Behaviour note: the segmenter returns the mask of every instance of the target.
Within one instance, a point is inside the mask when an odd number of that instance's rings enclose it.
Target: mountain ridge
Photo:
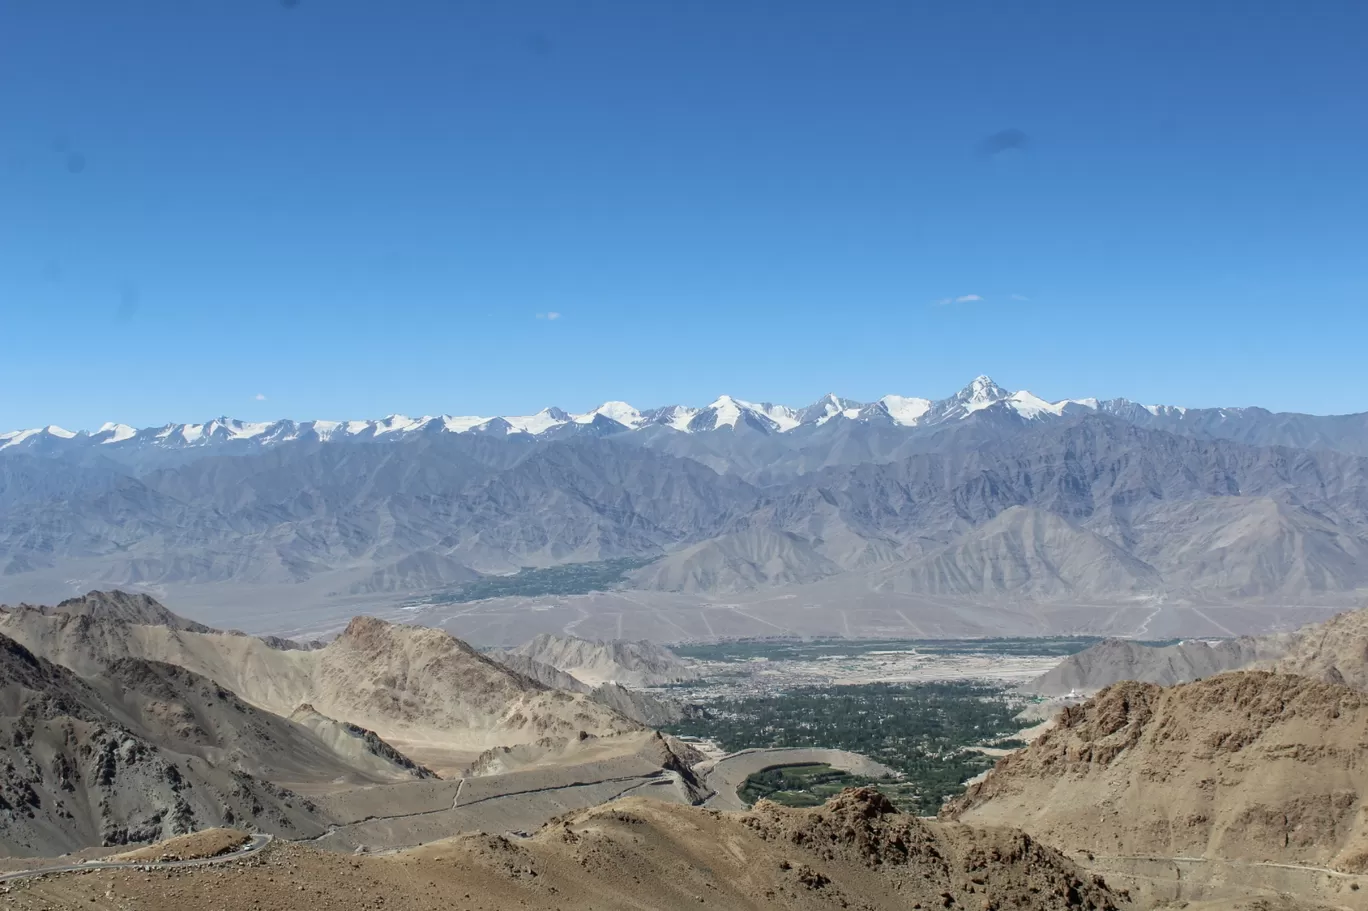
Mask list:
[[[241,445],[267,446],[294,440],[370,439],[434,433],[500,433],[542,437],[570,432],[622,432],[662,426],[682,433],[701,433],[744,424],[763,433],[785,433],[837,419],[882,422],[908,428],[929,427],[964,418],[995,405],[1030,421],[1090,411],[1108,414],[1156,429],[1179,429],[1248,441],[1260,421],[1277,425],[1289,445],[1312,446],[1360,436],[1356,450],[1368,454],[1368,413],[1324,416],[1247,407],[1200,408],[1166,405],[1142,405],[1127,399],[1071,398],[1048,402],[1025,390],[1009,391],[982,374],[958,392],[940,400],[889,394],[867,403],[829,393],[806,407],[756,403],[724,394],[706,406],[667,405],[641,411],[623,401],[610,401],[583,413],[572,414],[552,405],[532,415],[479,417],[444,414],[413,417],[396,413],[379,419],[343,421],[282,419],[257,423],[223,416],[199,423],[172,423],[143,429],[109,421],[93,432],[68,430],[54,425],[0,433],[0,451],[13,448],[48,449],[88,444],[116,449],[151,445],[169,449]]]

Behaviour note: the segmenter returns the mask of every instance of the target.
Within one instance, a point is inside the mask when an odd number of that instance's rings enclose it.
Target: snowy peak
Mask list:
[[[829,392],[826,396],[801,411],[797,416],[800,424],[804,425],[811,424],[820,426],[834,418],[857,419],[864,407],[863,403],[840,397]]]
[[[668,427],[679,432],[688,432],[690,422],[699,414],[701,409],[677,405],[670,405],[645,413],[644,418],[647,424],[659,425]]]
[[[0,450],[26,444],[31,447],[54,441],[65,441],[77,437],[79,434],[54,425],[49,425],[40,428],[0,433]]]
[[[610,401],[589,412],[574,416],[573,420],[578,423],[592,423],[596,416],[601,416],[617,422],[630,429],[638,429],[644,422],[642,414],[630,404],[620,401]]]
[[[101,443],[117,443],[132,438],[137,434],[137,430],[129,425],[108,422],[103,424],[100,429],[91,437]]]
[[[981,411],[1010,398],[1012,394],[998,385],[988,376],[980,375],[949,399],[933,403],[931,408],[918,420],[918,424],[937,424],[963,419],[976,412]]]
[[[799,426],[797,411],[789,407],[770,403],[754,403],[738,399],[728,395],[722,395],[690,418],[684,429],[688,432],[710,431],[725,428],[736,430],[742,426],[765,433],[783,432]]]
[[[962,403],[971,411],[983,408],[1010,397],[1011,393],[999,386],[989,377],[981,374],[954,396],[955,401]]]

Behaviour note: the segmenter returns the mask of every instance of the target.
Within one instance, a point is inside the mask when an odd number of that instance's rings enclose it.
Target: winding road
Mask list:
[[[119,869],[156,870],[213,865],[235,861],[259,852],[273,841],[274,837],[268,834],[253,834],[245,845],[235,851],[211,857],[172,861],[122,861],[118,862],[96,861],[62,866],[46,867],[0,875],[0,884],[8,884],[23,880],[63,873]]]

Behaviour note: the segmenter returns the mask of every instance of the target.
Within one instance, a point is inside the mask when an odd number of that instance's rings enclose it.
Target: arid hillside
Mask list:
[[[1340,614],[1323,623],[1309,626],[1299,630],[1290,646],[1274,666],[1279,671],[1307,676],[1328,682],[1342,683],[1356,689],[1368,691],[1368,609]]]
[[[252,773],[281,760],[299,764],[290,771],[309,776],[361,774],[333,758],[308,732],[241,706],[202,678],[187,684],[206,698],[165,698],[168,685],[186,685],[179,670],[126,660],[118,665],[118,678],[98,689],[65,669],[38,657],[10,639],[0,636],[0,854],[49,856],[83,847],[155,840],[208,827],[246,821],[263,830],[293,836],[319,835],[328,820],[311,802]]]
[[[175,664],[214,681],[256,706],[286,717],[306,703],[327,717],[370,729],[386,739],[476,753],[492,746],[534,742],[546,737],[572,737],[582,731],[599,736],[638,728],[636,723],[583,695],[554,691],[483,656],[443,631],[358,617],[326,647],[306,649],[234,633],[193,631],[159,623],[132,623],[91,613],[21,607],[0,613],[0,634],[8,635],[36,653],[86,676],[101,676],[112,662],[128,657]]]
[[[294,911],[305,906],[338,909],[404,908],[408,911],[491,911],[514,908],[577,911],[592,909],[880,909],[945,908],[1107,911],[1125,906],[1122,899],[1062,855],[1019,832],[925,821],[898,813],[873,791],[846,791],[819,809],[792,810],[765,803],[748,813],[728,814],[634,798],[564,816],[525,840],[485,834],[464,836],[385,856],[329,854],[294,845],[275,845],[248,863],[148,875],[118,872],[65,876],[20,885],[4,898],[17,911],[70,907],[97,909]]]
[[[1101,855],[1191,856],[1329,866],[1354,873],[1368,871],[1368,826],[1363,795],[1368,792],[1368,696],[1348,688],[1296,676],[1261,672],[1236,672],[1169,688],[1134,682],[1114,684],[1088,702],[1063,710],[1056,725],[1025,749],[1003,759],[987,777],[945,808],[942,817],[980,825],[1014,825],[1064,851],[1086,850]]]
[[[1125,639],[1110,638],[1066,658],[1056,667],[1022,687],[1024,691],[1048,697],[1064,696],[1071,693],[1090,694],[1116,682],[1133,681],[1173,685],[1278,659],[1287,651],[1296,634],[1284,633],[1258,637],[1240,637],[1211,644],[1198,640],[1163,646],[1153,646]]]
[[[668,649],[653,643],[618,640],[599,641],[566,636],[543,634],[510,651],[512,655],[520,656],[557,669],[592,687],[609,682],[615,682],[630,686],[654,686],[695,679],[697,672]]]

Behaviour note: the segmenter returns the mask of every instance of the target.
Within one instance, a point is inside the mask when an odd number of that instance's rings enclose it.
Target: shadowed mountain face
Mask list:
[[[703,597],[848,577],[858,588],[975,601],[1002,599],[1123,602],[1155,598],[1218,601],[1344,596],[1368,586],[1368,459],[1342,451],[1272,447],[1152,428],[1165,424],[1090,408],[1039,419],[971,389],[953,420],[914,425],[841,417],[764,433],[745,422],[687,434],[658,423],[627,434],[415,433],[326,441],[299,439],[229,457],[214,448],[179,450],[178,462],[149,467],[103,458],[98,447],[54,454],[22,447],[0,451],[0,573],[14,584],[65,586],[74,577],[126,585],[309,584],[307,598],[333,592],[391,597],[443,589],[495,572],[626,557],[658,560],[623,581],[624,586]]]
[[[359,772],[334,758],[304,731],[277,717],[251,710],[209,682],[164,665],[130,661],[116,662],[113,677],[103,683],[83,681],[70,671],[38,657],[9,638],[0,635],[0,778],[0,851],[28,855],[52,855],[84,846],[154,840],[202,828],[248,820],[270,832],[310,836],[322,833],[326,819],[312,804],[256,775],[275,758],[294,764],[320,763],[308,776]]]

